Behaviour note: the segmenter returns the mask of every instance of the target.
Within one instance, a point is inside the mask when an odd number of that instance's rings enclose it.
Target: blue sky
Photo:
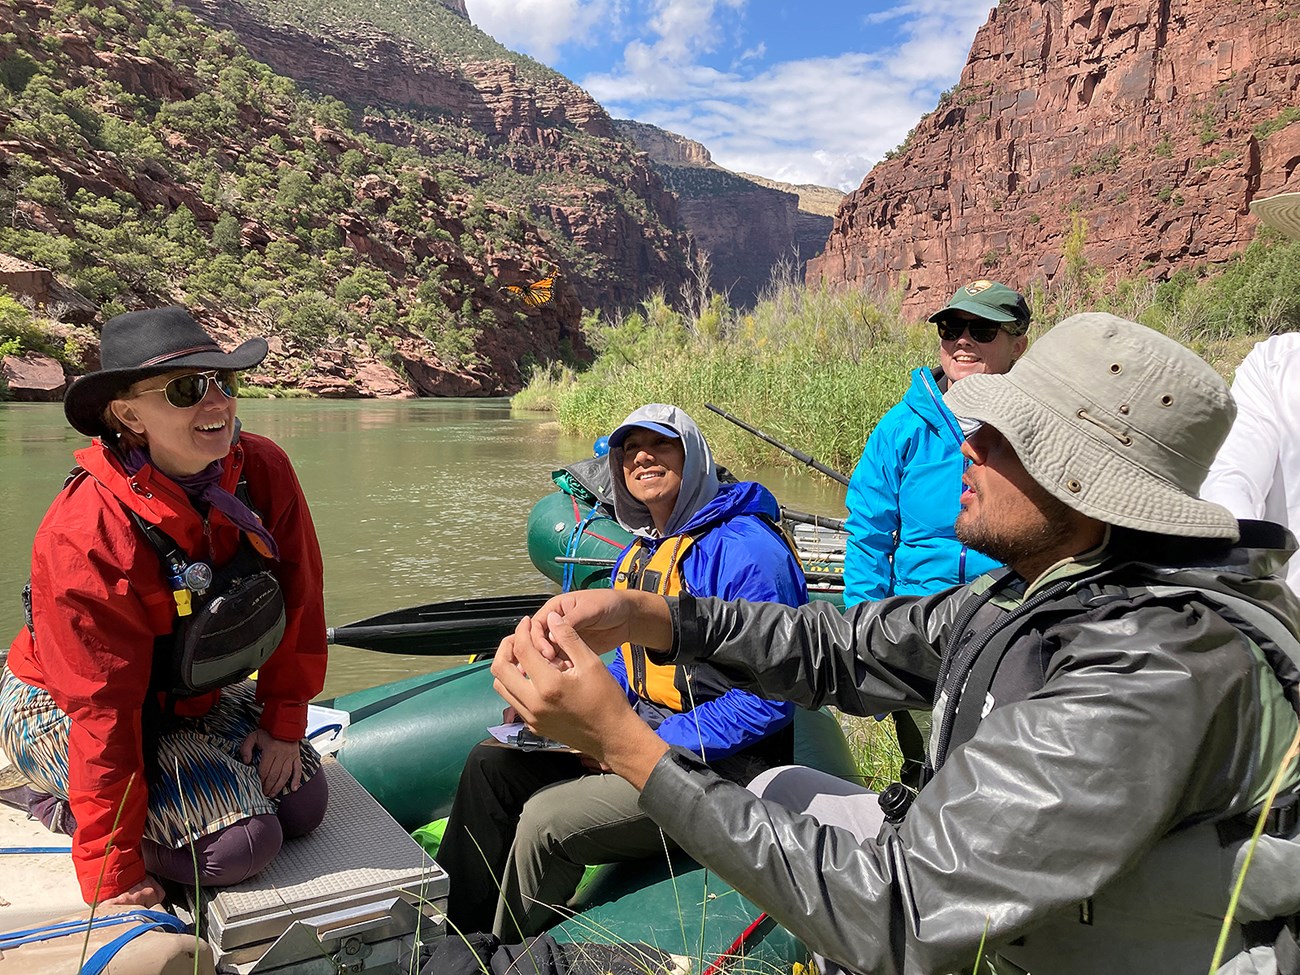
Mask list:
[[[614,115],[654,124],[702,142],[721,166],[785,181],[854,189],[882,154],[899,144],[922,114],[935,106],[939,93],[957,81],[976,32],[997,0],[524,0],[465,0],[472,22],[509,48],[528,54],[573,79]]]

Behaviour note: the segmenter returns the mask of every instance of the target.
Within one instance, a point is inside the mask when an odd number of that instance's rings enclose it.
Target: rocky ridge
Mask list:
[[[931,308],[969,279],[991,277],[1022,287],[1059,280],[1070,235],[1085,235],[1084,255],[1091,264],[1125,275],[1146,273],[1160,280],[1185,267],[1228,259],[1253,239],[1258,225],[1247,209],[1253,198],[1300,187],[1300,19],[1291,0],[1241,0],[1211,4],[1192,0],[1001,0],[977,35],[959,83],[915,129],[892,157],[878,164],[840,207],[824,254],[809,263],[807,279],[884,292],[906,281],[905,307],[916,313]]]
[[[471,186],[483,183],[479,162],[501,164],[516,174],[545,178],[546,185],[523,201],[533,214],[572,242],[581,266],[565,268],[582,306],[610,311],[634,305],[657,287],[674,295],[685,279],[684,240],[675,201],[646,163],[616,133],[609,115],[588,94],[564,77],[537,64],[525,74],[517,63],[504,59],[451,59],[364,24],[321,31],[276,21],[241,3],[224,0],[182,0],[190,9],[214,25],[232,31],[255,58],[312,91],[330,95],[357,109],[361,130],[391,144],[410,145],[440,164],[451,165]],[[448,5],[468,22],[463,2]]]
[[[557,354],[563,347],[581,356],[586,350],[577,324],[582,308],[571,288],[559,288],[553,301],[543,308],[521,310],[511,295],[485,282],[491,276],[514,282],[560,259],[533,234],[518,245],[470,256],[463,249],[471,200],[449,197],[428,174],[412,175],[434,236],[414,236],[384,217],[385,207],[399,195],[391,178],[371,174],[356,182],[352,206],[332,216],[341,242],[362,263],[382,269],[396,293],[412,300],[422,281],[414,277],[416,264],[431,257],[442,261],[450,290],[434,299],[461,305],[464,294],[473,294],[483,323],[471,365],[444,358],[418,332],[374,326],[365,338],[355,333],[310,339],[276,334],[268,314],[159,285],[143,268],[124,282],[119,308],[182,302],[200,310],[206,325],[220,338],[232,343],[252,332],[271,335],[271,355],[250,379],[256,385],[291,388],[322,396],[420,395],[457,396],[503,395],[523,385],[522,361]],[[41,119],[0,116],[0,179],[14,191],[13,225],[50,242],[77,238],[75,210],[129,200],[131,209],[168,214],[186,210],[198,228],[211,228],[221,215],[196,182],[185,179],[173,159],[208,154],[233,168],[274,137],[288,153],[305,145],[284,109],[267,106],[258,114],[243,106],[241,138],[222,141],[222,135],[164,131],[165,149],[176,156],[157,155],[141,162],[70,135],[46,136]],[[127,44],[97,44],[98,25],[74,14],[71,29],[49,29],[59,14],[48,0],[0,0],[0,13],[10,13],[11,32],[0,40],[0,63],[13,63],[21,51],[30,61],[53,58],[67,84],[84,84],[97,100],[99,79],[161,105],[190,102],[204,91],[193,65],[132,52]],[[66,294],[57,280],[27,286],[10,274],[7,288],[56,320],[53,338],[61,341],[69,326],[87,320],[87,302],[77,293]],[[6,356],[1,375],[14,398],[58,398],[48,355]],[[239,243],[245,255],[294,239],[260,213],[232,200],[230,210],[240,214]],[[335,155],[366,149],[350,130],[315,123],[309,141]],[[26,196],[32,171],[57,180],[59,202]],[[97,368],[96,336],[84,330],[71,338],[82,350],[82,366]],[[351,309],[363,331],[375,302],[365,297]],[[269,151],[274,170],[292,169],[286,157]],[[124,109],[106,102],[109,116]],[[123,17],[128,29],[145,30]],[[106,262],[121,255],[103,253]]]
[[[740,307],[753,306],[775,269],[789,264],[793,274],[802,279],[807,260],[823,248],[833,221],[825,205],[826,194],[839,195],[825,187],[797,187],[732,172],[714,163],[708,149],[698,142],[646,123],[620,119],[613,122],[618,133],[646,152],[665,184],[676,194],[682,222],[700,249],[709,256],[711,286],[727,293],[732,303]]]
[[[284,89],[257,76],[246,90],[231,92],[225,79],[245,54],[226,34],[204,40],[200,26],[130,4],[88,6],[70,14],[49,0],[0,0],[0,18],[12,26],[0,39],[0,100],[0,128],[0,181],[13,195],[17,253],[30,257],[24,241],[77,241],[87,213],[116,200],[153,222],[186,213],[202,252],[216,250],[214,226],[236,215],[238,259],[292,253],[311,236],[337,234],[346,265],[318,271],[328,292],[354,266],[378,268],[388,279],[392,300],[366,297],[346,308],[349,328],[306,341],[299,335],[273,335],[271,356],[252,382],[329,396],[500,395],[521,387],[527,362],[588,354],[578,324],[584,307],[613,309],[633,304],[656,286],[678,288],[685,279],[685,242],[670,195],[642,156],[612,134],[611,122],[599,105],[554,72],[522,70],[506,58],[452,65],[363,26],[328,43],[300,30],[270,28],[231,4],[194,4],[250,40],[256,56],[296,66],[305,83],[354,95],[354,126],[328,104],[314,123],[284,101]],[[126,291],[109,292],[118,308],[180,301],[202,309],[206,323],[222,338],[276,333],[276,324],[257,307],[194,294],[156,267],[126,277]],[[336,186],[350,156],[363,167],[342,209],[327,216],[267,204],[245,185],[255,167],[262,186],[299,170],[321,191]],[[8,273],[2,286],[51,318],[74,326],[96,310],[59,282],[71,269],[60,263],[57,274]],[[428,327],[401,327],[423,305],[438,319],[479,323],[472,355],[445,356],[427,341]],[[17,398],[58,398],[49,357],[9,356],[1,376]],[[142,158],[106,147],[97,127],[119,119],[158,136]],[[234,129],[162,123],[166,111],[208,111],[216,73]],[[23,94],[29,77],[12,73],[16,67],[37,72],[65,127],[57,132]],[[419,150],[430,160],[426,169],[388,167],[365,137]],[[554,275],[554,298],[531,308],[504,289]],[[533,175],[539,192],[522,203],[496,195],[502,170],[512,178]],[[84,368],[95,367],[94,329],[65,336],[56,324],[50,340],[80,347]],[[24,192],[36,173],[58,182],[39,199]],[[72,244],[77,264],[133,255],[82,253]],[[325,172],[303,167],[303,159],[330,160]],[[470,31],[462,2],[447,5]],[[73,98],[87,98],[89,110],[77,116]],[[390,111],[365,106],[387,97]]]

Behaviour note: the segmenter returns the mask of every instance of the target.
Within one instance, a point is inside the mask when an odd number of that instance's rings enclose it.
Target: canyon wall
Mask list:
[[[1258,225],[1247,209],[1253,198],[1300,187],[1300,63],[1300,18],[1293,0],[1001,0],[976,36],[960,81],[840,206],[824,255],[808,264],[807,281],[885,291],[906,282],[905,308],[915,313],[932,309],[965,281],[989,276],[1019,287],[1059,280],[1068,239],[1084,235],[1084,254],[1091,263],[1123,275],[1145,273],[1162,280],[1180,268],[1228,259],[1254,239]]]

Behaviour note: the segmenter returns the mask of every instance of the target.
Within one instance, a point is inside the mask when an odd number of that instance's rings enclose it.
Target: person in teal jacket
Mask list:
[[[1024,297],[1004,284],[983,280],[961,287],[945,307],[930,317],[940,336],[940,367],[916,369],[903,400],[888,411],[873,430],[851,478],[846,497],[845,607],[894,595],[924,595],[967,583],[999,564],[962,544],[954,533],[966,462],[960,453],[965,434],[942,398],[950,385],[972,374],[1005,374],[1026,350],[1030,311]],[[894,717],[904,760],[903,782],[914,783],[924,761],[923,736],[908,712],[897,712]]]

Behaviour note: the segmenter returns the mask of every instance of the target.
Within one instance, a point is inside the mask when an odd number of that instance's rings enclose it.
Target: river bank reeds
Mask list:
[[[710,290],[705,273],[675,306],[659,294],[608,323],[593,316],[587,323],[588,338],[598,355],[581,373],[560,365],[539,369],[513,403],[520,408],[550,409],[565,431],[593,438],[612,429],[622,417],[646,402],[672,402],[692,413],[717,453],[735,470],[762,464],[796,462],[702,408],[711,401],[788,444],[847,474],[851,470],[873,425],[903,394],[913,368],[938,363],[934,327],[901,310],[902,291],[887,295],[809,287],[794,279],[789,266],[780,269],[753,310],[732,309],[723,295]],[[1234,259],[1157,282],[1142,275],[1122,279],[1082,258],[1087,227],[1077,221],[1065,244],[1062,268],[1052,289],[1029,288],[1034,317],[1031,339],[1059,320],[1080,311],[1108,311],[1164,332],[1201,354],[1228,378],[1254,342],[1272,333],[1300,329],[1300,242],[1285,242],[1266,232]]]

